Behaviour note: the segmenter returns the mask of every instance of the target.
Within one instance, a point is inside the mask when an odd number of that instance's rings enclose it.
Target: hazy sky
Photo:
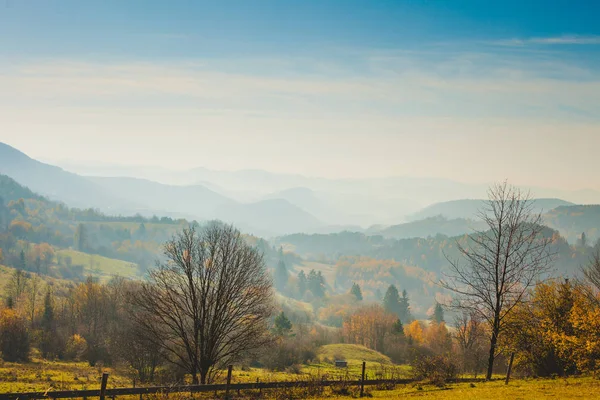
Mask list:
[[[105,1],[0,0],[0,140],[41,159],[161,166],[177,169],[199,166],[227,170],[253,168],[331,177],[404,175],[445,177],[467,182],[485,182],[507,178],[515,183],[564,188],[600,188],[600,31],[600,1],[370,1],[335,0],[313,1],[226,0],[212,1]]]

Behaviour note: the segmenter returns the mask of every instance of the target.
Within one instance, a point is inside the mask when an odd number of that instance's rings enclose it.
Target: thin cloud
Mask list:
[[[505,46],[515,46],[538,45],[600,45],[600,36],[590,36],[568,35],[553,37],[537,37],[522,39],[516,38],[491,42],[491,44]]]

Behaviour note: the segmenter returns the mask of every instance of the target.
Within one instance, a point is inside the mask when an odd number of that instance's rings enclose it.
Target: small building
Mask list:
[[[339,368],[347,368],[347,361],[343,360],[335,360],[335,366]]]

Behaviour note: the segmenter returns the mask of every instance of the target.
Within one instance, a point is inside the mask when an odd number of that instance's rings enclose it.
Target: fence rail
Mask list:
[[[175,393],[200,393],[225,391],[228,395],[230,391],[293,388],[320,387],[327,387],[339,385],[355,386],[360,388],[361,398],[364,391],[364,386],[383,385],[403,385],[418,382],[414,379],[375,379],[369,380],[365,379],[365,371],[363,363],[362,378],[357,380],[323,380],[301,381],[262,382],[250,383],[230,383],[231,367],[228,372],[228,383],[216,384],[168,386],[162,386],[106,389],[108,374],[103,374],[100,389],[88,390],[77,390],[34,392],[8,393],[0,393],[0,400],[19,400],[56,399],[91,398],[98,397],[102,400],[109,398],[114,400],[116,396],[128,396],[139,395],[141,400],[143,395],[162,393],[166,394]],[[453,382],[472,382],[481,381],[481,379],[469,378],[454,379]]]

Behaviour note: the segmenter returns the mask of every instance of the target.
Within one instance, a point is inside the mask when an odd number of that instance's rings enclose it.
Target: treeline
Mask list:
[[[408,266],[418,267],[428,272],[439,274],[443,272],[448,263],[448,258],[454,259],[461,256],[456,244],[464,244],[468,242],[471,235],[466,235],[451,237],[439,234],[428,238],[390,239],[377,235],[371,236],[356,232],[343,232],[332,234],[297,234],[285,236],[277,239],[280,244],[290,244],[294,246],[295,252],[309,260],[334,264],[344,257],[368,257],[380,260],[393,260]],[[557,273],[571,275],[578,271],[579,266],[585,263],[591,255],[593,246],[600,245],[600,239],[596,241],[587,240],[584,245],[580,243],[571,245],[556,231],[549,228],[544,228],[543,235],[551,240],[551,250],[556,256]]]

